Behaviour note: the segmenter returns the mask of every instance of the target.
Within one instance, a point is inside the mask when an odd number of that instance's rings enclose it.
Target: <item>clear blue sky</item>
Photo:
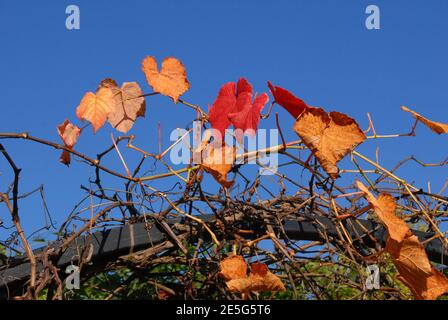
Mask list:
[[[310,104],[346,113],[355,118],[363,128],[367,128],[366,112],[372,113],[378,134],[406,133],[414,121],[398,107],[405,105],[435,120],[447,122],[448,26],[447,22],[448,2],[444,0],[382,1],[341,0],[337,1],[150,1],[0,1],[0,81],[1,101],[0,132],[28,131],[36,136],[59,142],[55,126],[67,118],[76,121],[75,109],[84,93],[95,89],[101,79],[112,76],[117,82],[138,81],[145,92],[151,92],[140,69],[141,60],[147,55],[153,55],[160,59],[170,55],[179,58],[186,66],[192,88],[182,98],[205,108],[213,102],[221,85],[243,76],[249,79],[257,93],[267,91],[266,80],[292,91]],[[94,176],[93,169],[75,160],[69,169],[58,163],[59,151],[24,141],[2,141],[19,166],[23,168],[21,186],[22,193],[44,184],[49,209],[59,224],[84,194],[79,188],[81,183],[88,185],[88,178]],[[405,156],[414,155],[426,162],[439,162],[447,156],[447,136],[437,136],[419,124],[417,137],[365,142],[359,150],[372,157],[379,145],[381,163],[390,168]],[[132,132],[139,136],[135,143],[149,151],[157,151],[157,123],[161,122],[164,147],[169,146],[169,133],[173,128],[186,126],[193,112],[181,105],[174,105],[166,97],[155,97],[147,100],[147,117],[138,121]],[[407,165],[398,174],[424,188],[430,179],[434,190],[441,187],[447,177],[447,168],[424,169],[413,165]],[[94,157],[97,152],[109,146],[112,129],[107,125],[94,136],[90,128],[84,132],[76,148]],[[44,222],[39,196],[33,196],[21,204],[21,216],[27,231],[34,230]],[[365,7],[374,3],[381,8],[381,29],[369,31],[364,27]],[[65,7],[70,4],[77,4],[81,11],[81,30],[68,31],[65,27]],[[0,159],[0,186],[4,192],[11,179],[10,168]],[[289,139],[296,139],[290,129],[294,120],[283,110],[276,108]],[[9,216],[3,207],[0,211],[0,219],[10,224]],[[261,123],[259,127],[274,128],[273,119]],[[288,176],[300,178],[300,172],[287,172]],[[120,165],[114,161],[113,166],[124,172]]]

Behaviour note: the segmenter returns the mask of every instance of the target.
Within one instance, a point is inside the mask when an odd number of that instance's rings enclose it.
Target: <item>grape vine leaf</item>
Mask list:
[[[216,181],[221,184],[224,188],[228,188],[232,185],[234,181],[227,180],[227,174],[231,169],[235,160],[236,156],[236,147],[225,144],[221,145],[220,141],[208,145],[202,152],[202,162],[201,164],[204,169],[213,176]]]
[[[57,127],[57,131],[64,144],[67,149],[73,149],[73,146],[76,144],[82,130],[72,123],[71,124],[67,118],[62,124]],[[63,150],[63,151],[60,157],[60,162],[66,165],[70,165],[71,159],[71,155],[67,150]]]
[[[232,113],[236,111],[235,106],[237,98],[236,93],[236,85],[233,81],[225,84],[221,87],[217,97],[211,108],[209,110],[209,119],[212,127],[220,132],[222,139],[224,139],[225,131],[231,124],[230,120],[228,118],[228,114]]]
[[[294,131],[298,134],[305,144],[311,151],[319,162],[324,170],[334,179],[339,178],[339,170],[336,164],[342,159],[354,148],[363,142],[366,138],[364,134],[354,119],[351,118],[344,114],[337,112],[332,112],[328,113],[320,108],[308,107],[297,119],[294,126]]]
[[[252,282],[250,290],[253,291],[285,291],[286,289],[279,277],[270,272],[268,267],[264,264],[259,262],[251,264],[251,272],[249,278]]]
[[[269,101],[269,97],[265,92],[260,95],[255,97],[253,103],[251,95],[247,94],[242,95],[243,99],[242,108],[235,113],[231,113],[227,116],[236,129],[241,129],[242,131],[252,135],[256,132],[261,116],[260,114],[265,105]]]
[[[274,98],[274,102],[285,108],[292,116],[296,119],[306,110],[310,107],[304,101],[297,97],[287,90],[277,86],[272,85],[271,81],[268,81],[268,86]]]
[[[100,89],[102,87],[109,88],[113,92],[115,104],[114,105],[114,110],[108,114],[108,122],[117,130],[126,134],[131,129],[138,117],[145,117],[146,106],[145,99],[142,95],[142,91],[137,82],[124,82],[120,88],[114,80],[109,78],[103,80],[100,85]]]
[[[394,198],[387,194],[380,194],[377,200],[359,180],[356,183],[358,187],[363,193],[388,231],[388,237],[386,243],[385,251],[391,255],[393,262],[399,273],[398,279],[404,283],[411,291],[416,299],[432,300],[448,291],[448,279],[430,264],[429,260],[424,247],[405,222],[395,215],[396,204]],[[402,222],[397,222],[398,218]]]
[[[213,104],[209,110],[209,118],[212,127],[220,132],[223,140],[225,136],[225,131],[232,123],[235,128],[252,134],[257,130],[261,111],[269,99],[266,93],[262,93],[253,100],[253,89],[251,84],[244,78],[240,78],[237,83],[231,82],[224,84],[221,88]]]
[[[384,193],[380,194],[377,199],[372,195],[364,184],[357,180],[356,182],[357,186],[363,193],[369,203],[385,226],[388,231],[390,237],[394,240],[400,242],[404,240],[409,234],[410,230],[406,222],[399,218],[396,214],[396,203],[394,198],[390,194]]]
[[[424,124],[428,127],[434,132],[438,134],[448,133],[448,124],[432,121],[424,117],[418,113],[402,105],[401,109],[411,114],[414,118],[418,120]]]
[[[407,237],[403,242],[398,242],[389,237],[386,246],[386,251],[391,254],[394,263],[399,273],[398,279],[410,288],[415,298],[421,300],[433,300],[444,293],[448,292],[448,279],[430,264],[428,257],[424,248],[415,235]]]
[[[264,292],[265,291],[286,291],[285,287],[279,277],[270,272],[266,265],[258,262],[251,265],[251,271],[248,277],[247,272],[247,264],[242,256],[235,255],[226,258],[221,261],[220,268],[221,270],[219,274],[226,282],[228,290],[232,292],[247,293],[254,291]]]
[[[186,71],[182,62],[175,58],[171,57],[166,58],[163,60],[160,72],[159,72],[156,60],[151,56],[147,56],[142,63],[142,70],[146,77],[148,84],[152,87],[154,91],[170,97],[177,103],[180,96],[190,88],[190,84],[186,76]]]
[[[76,114],[79,119],[83,121],[84,120],[91,122],[95,133],[104,125],[110,112],[114,111],[115,103],[112,90],[103,87],[98,89],[96,93],[90,92],[86,93],[83,98],[76,110]]]
[[[233,255],[225,258],[221,261],[220,268],[220,275],[225,281],[229,281],[233,279],[243,278],[247,276],[247,270],[248,266],[243,257],[239,255]]]

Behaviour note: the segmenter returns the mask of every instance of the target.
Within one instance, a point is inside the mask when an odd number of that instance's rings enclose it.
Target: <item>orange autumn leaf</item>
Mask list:
[[[254,291],[264,292],[265,291],[284,291],[286,290],[281,280],[277,276],[270,272],[267,266],[262,263],[255,263],[251,265],[251,273],[247,276],[247,265],[242,256],[232,256],[223,260],[220,265],[221,269],[220,275],[226,282],[228,290],[232,292],[247,293]]]
[[[58,133],[64,144],[66,148],[72,149],[76,143],[81,133],[81,129],[75,125],[69,122],[69,120],[65,120],[62,124],[57,127]],[[62,163],[68,166],[71,160],[70,153],[66,150],[64,150],[61,155],[60,160]]]
[[[268,267],[262,263],[255,263],[251,265],[251,273],[249,277],[252,283],[251,288],[252,291],[285,291],[286,289],[279,277],[270,272]]]
[[[147,56],[142,63],[142,70],[146,77],[148,84],[152,87],[154,91],[170,97],[177,103],[180,96],[190,88],[190,85],[186,77],[186,71],[184,65],[178,59],[171,57],[166,58],[163,60],[161,70],[159,72],[156,60],[151,56]]]
[[[251,292],[251,287],[252,283],[250,278],[249,277],[245,277],[245,278],[232,279],[232,280],[226,282],[227,287],[230,292],[234,292],[245,293]]]
[[[433,300],[448,291],[448,279],[430,264],[428,257],[423,246],[415,235],[407,237],[402,243],[389,238],[386,245],[386,251],[391,254],[394,263],[399,273],[398,279],[404,283],[412,292],[415,298],[421,300]]]
[[[97,90],[96,94],[89,92],[85,94],[79,106],[77,107],[76,112],[77,117],[81,120],[86,120],[92,123],[93,128],[95,133],[104,125],[110,112],[114,111],[115,101],[113,95],[112,89],[102,87]]]
[[[135,122],[137,117],[145,117],[146,106],[144,97],[141,97],[142,91],[137,82],[126,82],[122,84],[121,88],[119,88],[115,81],[111,79],[106,79],[101,82],[100,87],[108,88],[113,91],[114,99],[114,110],[108,114],[108,121],[115,129],[126,134],[131,129]]]
[[[75,124],[70,123],[68,119],[66,119],[62,124],[57,127],[58,133],[64,143],[65,147],[71,148],[76,144],[82,129],[78,128]]]
[[[396,204],[394,198],[387,194],[382,194],[376,199],[361,182],[357,181],[358,188],[364,193],[366,198],[388,230],[389,235],[386,244],[385,251],[390,254],[399,274],[398,279],[404,283],[412,292],[416,299],[432,300],[448,291],[448,279],[430,264],[429,260],[423,245],[419,241],[405,222],[395,215]]]
[[[386,251],[395,259],[403,265],[409,267],[408,270],[414,269],[414,271],[423,273],[430,276],[432,267],[428,259],[425,251],[423,246],[415,235],[411,234],[401,241],[397,241],[389,237],[386,244]]]
[[[342,159],[354,148],[363,142],[366,138],[364,134],[357,124],[355,120],[342,113],[336,112],[327,113],[323,109],[310,107],[304,110],[295,123],[294,130],[301,138],[317,159],[325,171],[334,179],[339,177],[339,170],[336,164]]]
[[[229,281],[234,279],[238,279],[247,277],[247,270],[248,266],[243,257],[238,255],[234,255],[226,258],[221,261],[220,266],[220,275],[225,281]]]
[[[357,186],[364,194],[367,200],[385,226],[388,232],[390,237],[394,240],[400,242],[404,240],[406,236],[411,232],[406,222],[401,219],[395,214],[396,210],[396,204],[395,200],[391,195],[383,193],[379,195],[377,200],[369,191],[366,186],[359,181],[356,181]]]
[[[418,113],[402,105],[401,109],[411,114],[413,117],[421,122],[431,129],[434,132],[438,134],[448,133],[448,124],[432,121],[424,117]]]
[[[215,180],[223,186],[223,187],[228,188],[232,185],[234,181],[227,181],[227,175],[232,167],[236,157],[236,146],[231,147],[226,144],[223,146],[214,146],[214,144],[209,144],[202,153],[202,162],[201,164],[204,169],[213,176]]]

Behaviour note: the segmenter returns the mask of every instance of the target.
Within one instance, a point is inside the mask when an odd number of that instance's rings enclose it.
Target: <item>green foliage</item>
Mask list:
[[[100,273],[82,281],[80,290],[65,291],[64,296],[68,299],[92,299],[96,300],[111,299],[158,299],[158,292],[160,288],[157,284],[165,286],[180,294],[174,298],[185,298],[183,291],[186,287],[185,283],[189,283],[196,292],[199,298],[216,299],[222,299],[223,295],[217,286],[204,288],[209,273],[196,271],[191,272],[186,265],[176,262],[159,264],[144,270],[135,270],[130,267],[125,267]],[[311,261],[301,266],[299,270],[291,270],[291,275],[295,281],[294,288],[286,274],[280,274],[287,288],[286,292],[272,293],[254,293],[250,294],[250,299],[274,299],[289,300],[293,299],[306,300],[322,299],[337,300],[361,299],[366,300],[389,299],[388,291],[378,290],[363,291],[363,282],[367,276],[364,270],[359,270],[346,259],[340,257],[337,262]],[[381,287],[387,287],[394,293],[397,298],[406,299],[413,298],[408,288],[396,279],[397,272],[390,259],[384,259],[378,263],[381,271]],[[194,250],[194,246],[188,246],[188,250]],[[179,258],[184,256],[180,251]],[[220,280],[215,279],[218,285]],[[231,250],[231,246],[225,249]]]

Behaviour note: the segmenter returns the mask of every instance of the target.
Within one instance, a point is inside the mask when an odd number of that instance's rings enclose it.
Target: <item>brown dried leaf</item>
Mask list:
[[[58,133],[62,140],[64,144],[67,148],[72,149],[76,143],[81,133],[81,129],[75,125],[69,122],[68,118],[60,125],[57,128]],[[69,165],[71,160],[70,153],[66,150],[64,150],[61,155],[60,160],[63,164]]]
[[[239,255],[235,255],[226,258],[221,261],[220,266],[220,275],[225,281],[229,281],[234,279],[247,278],[247,270],[248,266],[243,257]]]
[[[202,165],[204,169],[214,177],[216,181],[222,185],[223,187],[228,188],[232,185],[234,181],[227,181],[227,174],[231,169],[236,157],[236,146],[231,147],[226,144],[217,147],[210,143],[203,151],[202,156]]]
[[[68,166],[70,165],[71,161],[71,156],[70,152],[66,151],[68,150],[63,150],[63,151],[60,157],[59,161],[64,164]]]
[[[125,82],[120,89],[114,80],[110,79],[106,79],[101,82],[100,88],[103,87],[111,89],[113,93],[115,102],[113,111],[108,116],[109,123],[117,130],[121,132],[126,133],[130,130],[135,122],[137,117],[144,117],[146,108],[145,100],[142,96],[142,91],[137,82]]]
[[[416,119],[420,121],[428,127],[434,132],[438,134],[447,133],[448,133],[448,124],[432,121],[426,118],[414,111],[404,106],[401,106],[401,109],[409,113]]]
[[[142,61],[142,70],[146,77],[148,84],[152,87],[154,91],[170,97],[177,103],[180,96],[190,88],[190,85],[186,77],[186,71],[184,65],[177,59],[172,57],[164,58],[160,72],[159,73],[157,63],[154,57],[148,56]]]
[[[428,257],[423,246],[415,235],[408,237],[401,243],[389,238],[386,245],[386,251],[390,253],[393,258],[393,261],[399,273],[399,280],[409,287],[416,299],[425,300],[433,300],[444,293],[448,292],[448,279],[430,264]]]
[[[396,216],[396,204],[395,200],[391,195],[383,193],[379,195],[377,200],[369,191],[366,186],[359,181],[356,181],[358,188],[364,193],[367,200],[374,210],[380,219],[385,225],[390,237],[394,240],[399,242],[403,241],[405,237],[409,235],[411,231],[405,221]]]
[[[100,84],[97,89],[98,90],[103,87],[111,89],[117,88],[118,86],[118,85],[114,79],[110,78],[106,78],[101,81]]]
[[[98,90],[96,94],[89,92],[85,94],[80,104],[77,108],[76,113],[77,117],[81,120],[87,120],[92,123],[95,134],[99,128],[100,128],[104,125],[110,112],[114,110],[115,103],[112,90],[108,88],[103,87]]]
[[[342,159],[354,148],[363,142],[366,138],[364,134],[354,119],[351,118],[344,114],[337,112],[326,113],[322,108],[310,108],[305,110],[298,118],[294,126],[294,130],[301,138],[306,145],[312,152],[319,162],[324,170],[334,179],[339,178],[337,163]]]

